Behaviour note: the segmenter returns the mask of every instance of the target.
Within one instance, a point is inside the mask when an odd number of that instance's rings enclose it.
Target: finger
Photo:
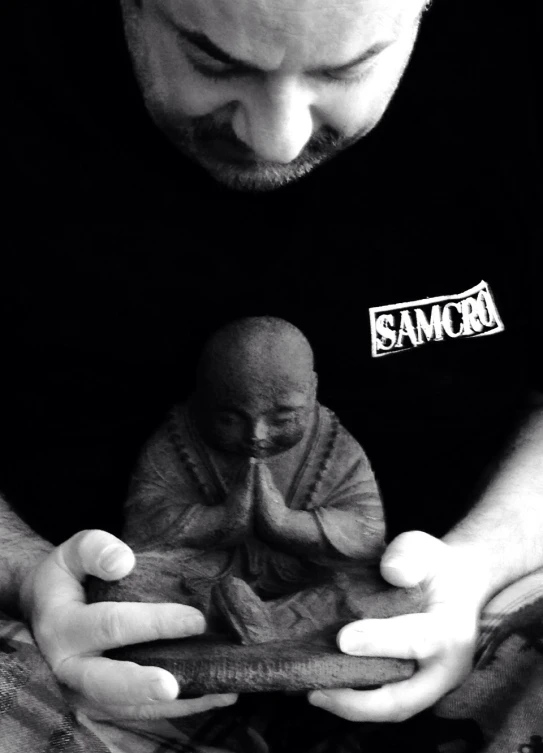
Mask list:
[[[245,462],[243,462],[239,469],[239,470],[235,477],[234,482],[234,486],[238,486],[242,487],[248,483],[252,483],[254,476],[254,458],[250,458]]]
[[[131,549],[122,541],[108,532],[100,530],[90,530],[80,532],[59,546],[54,553],[57,564],[70,575],[81,581],[88,575],[94,575],[105,580],[117,580],[129,574],[135,565],[135,557]]]
[[[89,605],[83,605],[67,614],[63,625],[64,655],[69,654],[69,646],[77,647],[74,653],[82,654],[99,653],[111,649],[132,644],[157,640],[183,638],[203,633],[206,627],[205,619],[199,611],[191,606],[179,604],[167,604],[116,602],[100,602]]]
[[[254,472],[256,479],[264,484],[268,484],[272,483],[272,479],[270,471],[266,464],[257,460],[255,460],[253,464]]]
[[[97,720],[127,720],[144,721],[182,717],[206,711],[215,708],[226,707],[234,704],[239,696],[235,694],[204,695],[200,698],[186,700],[180,699],[169,702],[137,705],[110,705],[106,708],[92,707],[85,709],[85,713],[90,717]]]
[[[95,703],[101,705],[119,704],[134,705],[148,704],[157,701],[170,702],[176,699],[179,691],[178,684],[173,675],[161,668],[141,666],[135,663],[117,661],[103,657],[70,657],[61,662],[55,669],[56,677],[70,688]]]
[[[395,722],[403,721],[431,706],[456,684],[457,677],[451,675],[448,669],[436,662],[421,669],[409,680],[389,684],[375,690],[365,691],[358,691],[350,689],[317,691],[310,694],[309,699],[311,704],[350,721]]]
[[[410,587],[421,583],[433,574],[448,552],[448,547],[441,541],[421,531],[409,531],[401,534],[392,541],[382,557],[380,569],[384,578],[393,585],[400,587]]]
[[[338,646],[342,652],[357,656],[384,657],[405,659],[424,660],[436,655],[443,648],[442,627],[436,615],[424,613],[404,615],[383,619],[367,619],[351,623],[340,630],[337,637]]]
[[[260,462],[255,465],[255,476],[258,501],[269,509],[270,506],[284,508],[285,505],[283,496],[277,487],[274,481],[270,470],[264,463]]]

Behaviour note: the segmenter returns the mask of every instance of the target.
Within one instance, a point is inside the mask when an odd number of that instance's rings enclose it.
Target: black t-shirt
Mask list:
[[[141,101],[124,44],[119,9],[111,0],[59,0],[52,5],[28,0],[2,11],[6,115],[3,122],[4,178],[9,194],[3,227],[2,300],[1,488],[19,513],[42,534],[57,542],[81,528],[98,526],[118,531],[130,472],[140,448],[171,404],[185,397],[193,385],[195,359],[205,338],[222,323],[238,316],[264,314],[284,317],[303,329],[316,353],[320,401],[334,410],[368,452],[382,489],[391,534],[415,526],[440,535],[465,512],[522,410],[529,386],[537,385],[541,325],[539,267],[540,220],[536,1],[438,0],[426,15],[414,56],[386,116],[370,135],[299,182],[274,192],[253,195],[226,190],[178,154],[151,122]]]

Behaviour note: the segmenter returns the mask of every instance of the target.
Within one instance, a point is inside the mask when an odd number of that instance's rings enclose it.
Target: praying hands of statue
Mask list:
[[[325,505],[312,510],[290,509],[274,482],[269,469],[263,462],[256,462],[254,466],[255,526],[256,536],[270,545],[287,553],[318,561],[358,560],[376,563],[383,552],[384,522],[380,504],[368,504],[361,492],[358,501],[351,499],[345,506],[339,499],[336,504]]]
[[[290,509],[286,504],[282,494],[277,488],[269,470],[264,462],[254,462],[255,523],[255,531],[257,536],[271,545],[282,550],[295,555],[314,555],[330,553],[330,546],[323,533],[314,514],[310,511]]]
[[[250,460],[243,464],[234,482],[226,495],[224,503],[213,508],[217,515],[217,520],[212,523],[214,530],[206,532],[213,538],[213,544],[217,546],[231,546],[240,543],[253,532],[254,506],[254,462]],[[203,529],[201,540],[205,543],[205,533]]]

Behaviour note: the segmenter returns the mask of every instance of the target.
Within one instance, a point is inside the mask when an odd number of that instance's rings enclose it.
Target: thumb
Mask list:
[[[109,533],[99,530],[89,530],[79,532],[56,548],[27,575],[21,587],[21,606],[24,614],[34,621],[46,612],[50,613],[71,603],[85,603],[86,599],[83,584],[87,575],[94,575],[105,580],[116,580],[128,575],[135,565],[135,558],[130,548],[119,539]]]
[[[434,537],[420,531],[409,531],[401,534],[393,540],[386,550],[382,558],[380,568],[383,578],[393,585],[399,587],[411,587],[421,584],[435,572],[436,566],[447,554],[447,545]]]
[[[129,574],[135,565],[135,557],[131,549],[122,541],[108,532],[100,530],[86,530],[78,533],[60,545],[53,553],[56,563],[66,572],[81,583],[87,575],[93,575],[104,580],[112,581],[122,578]]]

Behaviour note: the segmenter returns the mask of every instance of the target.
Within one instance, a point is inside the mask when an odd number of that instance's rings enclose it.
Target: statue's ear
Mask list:
[[[312,380],[311,384],[312,394],[313,398],[316,399],[317,392],[318,388],[318,378],[317,374],[314,370],[312,373],[311,381]]]

